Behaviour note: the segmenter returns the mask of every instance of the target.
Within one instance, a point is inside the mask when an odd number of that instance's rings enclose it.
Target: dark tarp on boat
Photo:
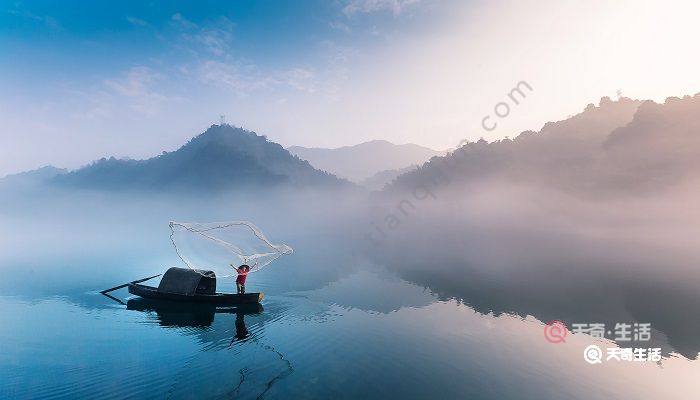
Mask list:
[[[196,270],[185,268],[170,267],[165,273],[162,278],[158,287],[158,291],[162,292],[189,295],[199,294],[214,295],[216,288],[216,278],[213,271]]]

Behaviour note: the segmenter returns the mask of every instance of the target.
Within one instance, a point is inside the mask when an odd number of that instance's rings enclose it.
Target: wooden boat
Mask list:
[[[128,284],[128,290],[130,294],[136,295],[144,298],[175,301],[216,304],[223,305],[248,304],[258,304],[264,297],[264,293],[233,294],[216,292],[216,277],[213,271],[196,270],[173,267],[165,271],[158,288],[133,282]]]
[[[128,289],[129,293],[135,295],[145,298],[175,301],[206,303],[217,304],[248,304],[259,303],[264,297],[263,293],[232,294],[226,293],[202,294],[185,294],[161,291],[157,288],[145,285],[137,284],[129,284]]]

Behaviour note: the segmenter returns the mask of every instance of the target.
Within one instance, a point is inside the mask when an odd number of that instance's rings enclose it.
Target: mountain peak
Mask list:
[[[234,189],[241,186],[253,186],[266,187],[284,184],[295,186],[328,186],[345,185],[346,183],[329,174],[315,169],[307,162],[292,155],[279,144],[269,141],[265,137],[244,129],[225,124],[211,126],[204,132],[193,138],[177,150],[148,159],[136,161],[132,160],[103,159],[65,175],[57,177],[56,182],[60,184],[89,188],[108,189],[145,189],[186,191],[191,190],[221,191]]]
[[[228,124],[224,124],[222,125],[212,125],[202,133],[189,140],[183,147],[203,145],[210,143],[215,143],[219,145],[228,146],[246,143],[259,142],[267,142],[267,137],[258,135],[254,132],[246,130],[240,127],[233,126]]]
[[[294,146],[287,148],[290,152],[301,158],[309,161],[312,165],[339,176],[359,183],[381,171],[402,169],[416,164],[420,165],[435,155],[440,155],[445,153],[414,144],[407,144],[397,145],[385,140],[373,140],[355,145],[336,148],[307,148],[299,146]]]

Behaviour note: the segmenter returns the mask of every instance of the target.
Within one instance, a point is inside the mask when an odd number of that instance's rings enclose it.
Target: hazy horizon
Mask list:
[[[204,133],[208,128],[220,125],[221,121],[206,125],[200,130],[195,132],[190,136],[185,137],[181,143],[175,145],[171,148],[155,149],[153,153],[145,154],[139,157],[128,155],[123,155],[109,154],[100,156],[88,157],[86,161],[70,166],[54,164],[47,162],[39,162],[36,166],[28,168],[5,173],[0,173],[0,179],[10,176],[40,169],[46,167],[52,167],[69,170],[69,171],[78,169],[88,166],[94,162],[104,158],[113,158],[121,160],[146,160],[160,155],[164,152],[168,152],[175,151],[183,146],[190,140]],[[357,143],[337,146],[325,147],[303,146],[295,144],[283,146],[286,150],[297,147],[308,150],[342,150],[355,148],[359,146],[375,142],[384,142],[396,146],[416,145],[437,152],[443,152],[444,150],[433,148],[415,143],[404,142],[398,143],[382,138],[377,138]],[[259,136],[263,136],[275,143],[274,139],[264,132],[258,132],[239,125],[232,122],[224,122],[223,124],[234,128],[252,132]],[[447,150],[453,150],[459,146],[471,141],[484,140],[487,142],[495,142],[503,138],[490,138],[481,136],[473,140],[463,139],[451,146]],[[647,101],[653,102],[659,104],[663,104],[666,100],[681,97],[687,97],[688,95],[683,96],[666,96],[663,101],[659,102],[649,99],[631,99],[627,97],[623,97],[613,98],[611,101],[615,102],[623,99],[642,102]],[[541,125],[543,127],[549,124],[566,120],[585,111],[585,107],[583,107],[573,114],[557,120],[547,121],[543,121]],[[527,130],[518,132],[511,135],[505,135],[506,138],[514,138],[523,133],[538,132],[543,128],[539,129]],[[599,101],[610,99],[610,96],[602,96]],[[599,105],[598,101],[587,104]],[[316,165],[312,164],[315,168],[324,169]],[[483,133],[489,133],[486,129]],[[296,154],[292,150],[291,154]]]
[[[560,120],[605,96],[656,100],[700,92],[694,73],[700,66],[700,58],[683,43],[694,34],[692,17],[698,9],[694,3],[634,2],[561,3],[552,1],[520,3],[350,0],[337,2],[277,3],[210,3],[203,7],[185,3],[82,5],[79,15],[51,3],[5,3],[0,8],[0,43],[7,56],[0,63],[0,84],[6,92],[0,108],[0,176],[48,164],[71,168],[105,156],[141,158],[172,149],[225,114],[226,121],[266,135],[282,145],[333,148],[378,139],[421,145],[440,150],[453,147],[463,139],[492,141],[528,130],[539,130],[545,122]],[[486,132],[480,124],[521,80],[534,89],[501,120],[496,130]],[[647,79],[645,71],[653,70],[665,79]],[[663,19],[664,29],[648,29]]]

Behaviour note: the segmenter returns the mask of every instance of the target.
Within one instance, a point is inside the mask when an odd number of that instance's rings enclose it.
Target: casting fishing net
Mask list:
[[[246,221],[237,221],[210,223],[190,223],[170,221],[171,241],[179,258],[191,269],[214,271],[218,277],[229,277],[237,275],[234,268],[246,263],[251,267],[250,272],[255,272],[264,268],[283,255],[292,254],[292,248],[284,244],[272,244],[255,225]]]

